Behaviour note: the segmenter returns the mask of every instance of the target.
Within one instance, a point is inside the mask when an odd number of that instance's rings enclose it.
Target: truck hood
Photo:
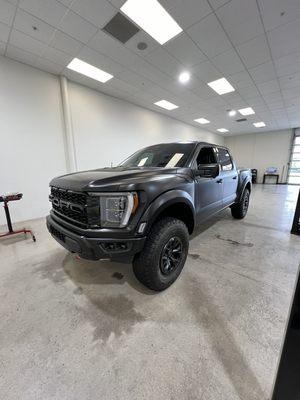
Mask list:
[[[153,186],[165,186],[168,191],[168,186],[167,181],[172,181],[172,187],[177,181],[182,181],[184,174],[188,179],[189,170],[185,168],[173,168],[169,169],[165,168],[152,168],[136,167],[134,168],[119,167],[105,168],[85,171],[69,174],[54,178],[49,185],[76,191],[94,192],[105,191],[146,190],[144,184],[148,184],[152,182]]]

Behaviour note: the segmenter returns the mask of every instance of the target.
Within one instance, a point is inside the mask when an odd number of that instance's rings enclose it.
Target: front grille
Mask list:
[[[56,198],[70,202],[76,204],[85,205],[87,200],[87,196],[85,193],[81,193],[63,189],[52,187],[51,188],[51,195]]]
[[[93,226],[97,226],[100,219],[99,216],[100,215],[99,208],[99,199],[80,192],[76,192],[69,190],[59,188],[55,187],[51,187],[51,192],[50,199],[54,213],[61,218],[66,220],[66,221],[82,228],[87,228]]]
[[[64,234],[60,232],[51,225],[50,226],[50,230],[51,234],[60,240],[60,241],[65,242],[65,236]]]

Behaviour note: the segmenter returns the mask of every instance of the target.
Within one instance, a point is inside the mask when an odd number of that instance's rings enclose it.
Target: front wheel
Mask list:
[[[143,249],[135,258],[133,264],[133,268],[135,275],[140,282],[150,289],[157,291],[162,291],[169,287],[178,277],[185,263],[187,257],[189,245],[189,234],[186,225],[181,221],[176,218],[166,217],[155,223],[150,232]]]
[[[249,189],[246,188],[243,193],[242,197],[238,203],[234,204],[231,208],[231,213],[234,218],[239,219],[243,219],[246,215],[248,210],[250,197],[250,193]]]

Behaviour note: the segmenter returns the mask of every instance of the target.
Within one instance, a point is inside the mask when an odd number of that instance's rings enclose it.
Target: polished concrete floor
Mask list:
[[[257,185],[254,189],[248,216],[243,221],[233,220],[228,209],[201,228],[191,240],[189,257],[180,278],[168,291],[158,294],[148,291],[135,280],[131,266],[106,262],[90,262],[78,260],[58,245],[47,233],[43,219],[26,222],[36,231],[37,243],[22,238],[0,240],[1,265],[0,270],[0,391],[2,399],[113,400],[168,399],[231,400],[266,400],[270,395],[300,256],[300,237],[289,234],[298,188],[290,186]]]

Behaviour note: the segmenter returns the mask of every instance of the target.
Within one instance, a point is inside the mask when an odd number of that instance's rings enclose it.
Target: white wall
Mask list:
[[[277,167],[280,175],[280,182],[286,182],[287,174],[287,163],[289,162],[291,143],[293,135],[293,130],[283,130],[279,131],[250,134],[247,134],[225,137],[225,145],[229,147],[239,167],[243,167],[256,168],[258,171],[258,182],[261,183],[263,178],[264,173],[268,167]]]
[[[64,142],[64,129],[59,78],[55,76],[0,56],[0,193],[19,191],[25,193],[22,201],[10,203],[13,222],[45,216],[50,208],[48,200],[48,184],[52,177],[66,173],[66,164]],[[139,148],[155,143],[177,140],[202,140],[223,143],[223,137],[193,127],[157,113],[144,109],[73,83],[69,83],[69,93],[73,122],[76,152],[79,169],[93,168],[108,165],[112,162],[116,164]],[[4,213],[0,208],[0,225],[5,223]]]
[[[200,140],[223,144],[223,137],[208,132],[183,123],[163,115],[111,97],[77,84],[69,82],[69,92],[77,162],[79,169],[87,169],[108,166],[112,163],[116,165],[137,150],[148,145],[179,140]]]
[[[11,213],[13,221],[24,220],[46,215],[49,209],[48,196],[48,183],[53,176],[65,173],[65,163],[62,130],[62,122],[59,83],[55,77],[19,63],[0,57],[0,193],[19,191],[24,193],[23,200],[10,203]],[[0,211],[0,224],[5,224],[5,217],[1,206]]]

